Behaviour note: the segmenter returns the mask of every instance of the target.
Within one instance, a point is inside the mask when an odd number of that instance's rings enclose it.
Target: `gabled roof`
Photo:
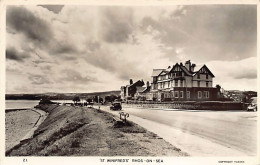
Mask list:
[[[163,70],[163,72],[162,70],[158,76],[163,74],[161,73],[165,73],[166,74],[170,72],[166,70]]]
[[[184,66],[177,63],[172,67],[171,72],[176,66],[177,68],[177,66],[181,68],[181,70],[189,76],[192,76],[192,73]]]
[[[164,70],[166,69],[153,69],[152,76],[152,77],[156,77],[157,76]]]
[[[142,91],[144,92],[149,92],[151,90],[151,86],[147,86],[149,87],[145,87],[147,88]]]
[[[142,85],[141,86],[145,85],[144,84],[143,80],[141,80],[143,81],[139,80],[134,83],[130,85],[127,86],[130,87],[136,85],[137,83],[141,83]]]
[[[205,64],[202,66],[197,66],[197,68],[201,68],[197,71],[191,71],[187,68],[182,63],[178,64],[180,63],[175,63],[177,64],[173,65],[173,67],[169,67],[166,69],[153,69],[152,77],[155,77],[161,75],[163,73],[167,73],[171,72],[177,67],[179,67],[181,71],[182,71],[186,74],[184,75],[193,76],[194,76],[202,70],[200,69],[204,69],[203,68],[213,77],[216,77],[213,74],[208,68]],[[193,70],[194,68],[197,65],[191,63],[191,65],[193,66]]]
[[[194,76],[198,73],[204,68],[206,70],[207,70],[208,73],[213,77],[215,77],[212,72],[208,69],[208,67],[204,64],[199,70],[195,72]]]
[[[137,92],[142,93],[149,92],[151,88],[151,86],[147,86],[149,87],[141,87],[145,89],[141,90],[141,88],[137,89]],[[139,91],[138,92],[138,90],[139,90]]]
[[[188,70],[185,66],[181,66],[181,68],[187,75],[192,76],[192,73],[189,71]]]
[[[136,92],[140,92],[139,93],[144,91],[146,87],[136,87]]]

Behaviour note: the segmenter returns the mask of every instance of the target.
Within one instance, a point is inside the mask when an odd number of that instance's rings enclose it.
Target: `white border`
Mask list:
[[[0,116],[0,165],[2,164],[6,165],[13,164],[24,164],[28,165],[37,164],[41,165],[52,164],[60,164],[65,165],[80,164],[85,165],[90,163],[97,164],[138,164],[140,163],[131,163],[131,159],[134,158],[136,159],[141,158],[144,160],[149,159],[163,159],[164,163],[148,163],[144,162],[140,164],[177,164],[183,165],[192,164],[204,165],[219,164],[239,164],[241,163],[219,163],[219,161],[242,161],[246,162],[241,164],[248,164],[255,165],[260,164],[260,156],[259,149],[260,151],[259,136],[260,133],[258,129],[258,151],[257,156],[253,157],[126,157],[128,156],[120,157],[111,157],[116,158],[130,159],[130,163],[101,163],[100,158],[105,159],[110,158],[101,156],[95,157],[27,157],[5,157],[5,98],[5,46],[6,8],[7,5],[26,5],[49,4],[79,5],[96,5],[119,6],[155,6],[182,5],[186,5],[193,4],[191,5],[214,4],[248,4],[257,5],[257,19],[260,16],[259,11],[259,1],[255,0],[231,0],[227,1],[211,0],[201,0],[197,1],[193,0],[148,0],[97,0],[99,1],[91,0],[76,0],[72,1],[68,0],[57,0],[53,1],[49,0],[29,0],[25,1],[19,0],[4,0],[0,2],[0,19],[1,23],[0,30],[0,50],[1,54],[0,59],[0,107],[1,111]],[[259,43],[257,42],[257,56],[258,61],[260,60],[259,53]],[[260,93],[260,82],[258,78],[257,81],[258,88],[257,92]],[[260,76],[259,65],[257,75],[259,79]],[[22,159],[26,158],[28,162],[24,163]],[[259,33],[257,33],[257,40],[259,40]],[[259,21],[257,21],[257,25],[259,28]],[[258,122],[260,117],[258,112]],[[257,126],[259,129],[259,121]],[[260,102],[258,98],[258,104]]]

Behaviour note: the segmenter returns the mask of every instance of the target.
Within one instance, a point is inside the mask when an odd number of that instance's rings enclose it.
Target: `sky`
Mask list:
[[[152,69],[166,68],[180,62],[189,60],[198,65],[206,64],[214,75],[213,86],[218,84],[224,89],[257,90],[257,10],[256,5],[202,5],[170,6],[85,6],[41,5],[31,6],[8,6],[6,13],[6,93],[35,93],[56,92],[60,93],[81,92],[95,92],[115,90],[120,90],[121,86],[129,84],[129,79],[151,81]]]

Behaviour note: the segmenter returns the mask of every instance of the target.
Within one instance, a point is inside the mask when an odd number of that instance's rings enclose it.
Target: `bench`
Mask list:
[[[130,117],[129,116],[129,114],[127,113],[121,112],[119,113],[120,115],[120,119],[126,123],[126,118]]]
[[[129,115],[128,113],[121,112],[119,113],[120,117],[119,118],[115,116],[113,117],[113,121],[117,123],[119,122],[124,123],[126,123],[126,119],[130,116]]]

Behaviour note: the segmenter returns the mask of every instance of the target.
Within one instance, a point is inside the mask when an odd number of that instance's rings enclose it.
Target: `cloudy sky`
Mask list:
[[[257,72],[256,38],[257,34],[257,13],[255,5],[207,5],[185,6],[123,7],[103,6],[40,6],[8,6],[6,16],[6,93],[31,93],[54,92],[91,92],[98,91],[119,90],[121,86],[129,83],[129,77],[135,81],[139,79],[150,80],[151,73],[153,68],[165,68],[178,62],[184,62],[189,59],[197,64],[206,64],[216,77],[213,85],[219,84],[225,89],[256,90]]]

